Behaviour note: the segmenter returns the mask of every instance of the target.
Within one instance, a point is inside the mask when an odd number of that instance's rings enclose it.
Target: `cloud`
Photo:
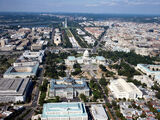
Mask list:
[[[88,7],[92,7],[105,6],[109,6],[124,5],[132,5],[136,6],[145,5],[160,5],[160,0],[105,0],[101,1],[100,3],[100,1],[96,3],[91,3],[84,6]]]
[[[117,2],[116,2],[112,0],[110,1],[103,1],[96,3],[87,4],[86,7],[92,7],[105,6],[113,6],[118,5]]]
[[[158,0],[123,0],[121,1],[124,2],[125,4],[132,5],[160,5],[160,1]],[[120,2],[121,0],[119,0]],[[117,1],[118,1],[118,0],[117,0]]]

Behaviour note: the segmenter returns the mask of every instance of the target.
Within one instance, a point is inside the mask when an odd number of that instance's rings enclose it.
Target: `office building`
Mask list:
[[[136,99],[141,98],[143,97],[143,93],[132,83],[128,83],[123,79],[118,79],[116,80],[112,80],[109,86],[110,90],[115,98],[120,99],[118,98],[122,99],[124,98],[127,99]]]
[[[33,66],[13,66],[9,67],[5,73],[3,75],[4,78],[22,78],[35,77],[37,73],[39,67],[39,63],[38,63]]]
[[[64,102],[60,103],[48,103],[43,105],[43,111],[41,116],[41,120],[88,120],[88,116],[86,111],[85,106],[83,103],[79,102],[72,102],[70,103]]]
[[[102,104],[92,104],[90,109],[93,119],[94,120],[108,120],[108,117],[104,108]]]
[[[28,91],[31,84],[31,80],[28,78],[24,79],[20,78],[8,79],[4,78],[0,78],[0,101],[1,103],[8,102],[19,102],[17,101],[24,102],[26,100],[27,94]]]
[[[74,80],[76,79],[65,77],[67,78],[61,79],[63,80],[58,80],[52,79],[50,82],[50,86],[49,97],[53,97],[58,96],[63,98],[72,99],[75,97],[79,96],[81,94],[85,94],[83,95],[89,96],[89,91],[90,91],[85,80],[86,79],[80,79]]]
[[[40,63],[43,62],[44,52],[45,51],[41,50],[37,52],[27,51],[26,50],[23,54],[23,57],[30,59],[39,61]]]

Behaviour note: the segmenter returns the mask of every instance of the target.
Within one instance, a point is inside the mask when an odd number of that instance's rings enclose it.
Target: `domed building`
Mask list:
[[[92,64],[100,64],[105,65],[106,63],[106,59],[102,56],[90,57],[89,52],[90,51],[86,50],[85,51],[83,54],[83,56],[75,58],[77,57],[73,56],[68,56],[67,60],[66,58],[65,60],[65,64],[69,66],[71,66],[75,64],[76,63],[87,65]]]

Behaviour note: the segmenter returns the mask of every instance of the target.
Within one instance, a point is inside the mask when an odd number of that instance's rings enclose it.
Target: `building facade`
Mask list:
[[[69,66],[71,66],[75,64],[76,63],[88,65],[91,64],[100,64],[105,65],[106,64],[106,60],[103,56],[89,57],[89,53],[88,50],[86,50],[83,55],[82,57],[77,57],[77,58],[73,56],[68,56],[67,60],[66,58],[65,60],[65,64]]]
[[[27,95],[28,92],[31,84],[31,80],[28,78],[24,79],[20,78],[13,78],[15,79],[11,78],[13,79],[0,78],[0,101],[1,103],[8,102],[25,102]]]
[[[26,51],[23,53],[23,57],[26,58],[39,61],[40,63],[43,62],[44,52],[45,51],[41,50],[37,52]]]
[[[39,67],[39,63],[38,63],[33,66],[13,66],[9,67],[5,73],[3,75],[4,78],[23,78],[34,77],[38,74],[37,73]]]
[[[110,90],[115,98],[120,99],[118,98],[122,99],[124,98],[127,99],[136,99],[141,98],[143,97],[143,93],[132,83],[128,83],[123,79],[118,79],[116,80],[112,80],[109,86]]]
[[[78,79],[76,80],[72,78],[68,78],[68,77],[61,80],[57,80],[53,79],[50,81],[50,88],[49,97],[53,97],[58,96],[63,98],[72,99],[75,97],[79,96],[81,94],[85,94],[83,95],[89,96],[89,90],[90,92],[89,88],[86,83],[85,79]]]

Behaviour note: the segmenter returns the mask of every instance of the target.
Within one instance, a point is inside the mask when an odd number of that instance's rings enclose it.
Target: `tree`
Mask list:
[[[87,98],[84,94],[80,94],[81,101],[82,100],[85,102],[87,102]]]
[[[103,76],[99,81],[99,82],[102,86],[106,86],[107,84],[106,80]]]
[[[94,88],[95,83],[92,79],[89,84],[89,85],[91,89]]]
[[[81,73],[81,71],[82,73],[81,68],[76,68],[74,72],[70,73],[73,75],[77,75]]]
[[[159,99],[160,99],[160,91],[156,93],[156,97]]]
[[[99,65],[99,68],[104,72],[108,71],[107,70],[105,66],[101,65]]]
[[[158,113],[156,117],[156,119],[160,120],[160,113]]]
[[[140,117],[143,118],[147,117],[146,116],[145,112],[144,114],[143,112]]]
[[[81,67],[79,63],[75,63],[73,66],[74,69],[79,68],[80,70]]]

